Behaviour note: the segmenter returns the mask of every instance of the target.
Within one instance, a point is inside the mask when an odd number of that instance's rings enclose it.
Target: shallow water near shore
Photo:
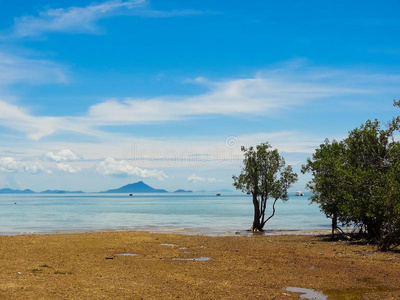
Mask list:
[[[134,194],[132,198],[125,194],[40,194],[24,195],[0,194],[0,235],[26,234],[35,233],[44,234],[48,233],[117,230],[142,230],[158,232],[171,232],[189,234],[222,235],[245,234],[252,224],[253,212],[251,196],[246,195],[228,194],[219,196],[202,194],[169,194]],[[293,196],[286,203],[278,202],[276,206],[276,215],[266,224],[266,234],[279,234],[288,231],[295,235],[299,231],[308,231],[329,229],[330,222],[314,203],[310,205],[307,197],[297,197]]]
[[[326,300],[328,299],[327,296],[320,292],[316,291],[312,289],[303,288],[295,287],[287,287],[283,289],[286,291],[297,293],[301,294],[300,295],[299,298],[303,299],[320,300]]]

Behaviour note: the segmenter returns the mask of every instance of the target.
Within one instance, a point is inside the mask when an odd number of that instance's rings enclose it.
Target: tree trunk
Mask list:
[[[365,222],[366,224],[368,237],[371,239],[375,239],[379,237],[380,235],[380,231],[381,227],[375,222],[369,220]]]
[[[337,215],[336,212],[332,218],[332,239],[336,238],[335,237],[335,231],[337,227]]]
[[[260,222],[260,205],[257,198],[257,194],[255,193],[253,193],[253,200],[254,212],[254,216],[253,225],[251,229],[253,232],[256,231],[262,231],[261,225]]]

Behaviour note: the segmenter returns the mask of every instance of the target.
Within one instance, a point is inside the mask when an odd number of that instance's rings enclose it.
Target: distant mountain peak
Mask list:
[[[139,181],[139,182],[128,184],[117,189],[112,189],[102,192],[103,193],[167,193],[167,191],[163,189],[156,189],[148,185],[142,181]]]

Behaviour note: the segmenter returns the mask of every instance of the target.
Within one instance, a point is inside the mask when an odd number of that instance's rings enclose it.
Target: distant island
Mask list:
[[[174,191],[174,193],[193,193],[193,191],[189,190],[177,189],[179,190]]]
[[[0,189],[0,194],[34,194],[35,192],[29,189],[21,190],[15,190],[7,188],[3,188],[5,189]]]
[[[85,192],[81,191],[74,191],[58,190],[46,190],[39,193],[44,194],[64,194],[68,193],[81,194]]]
[[[155,189],[141,181],[139,181],[139,182],[123,186],[117,189],[113,189],[101,192],[102,193],[167,193],[169,192],[163,189]]]
[[[21,190],[16,189],[4,188],[5,189],[0,189],[0,194],[38,194],[38,192],[33,191],[29,189]],[[76,194],[77,193],[82,194],[85,192],[81,191],[75,191],[57,190],[47,190],[39,192],[39,194],[63,194],[72,193]]]
[[[125,185],[116,189],[110,189],[105,191],[97,192],[95,193],[126,193],[130,194],[137,193],[170,193],[164,189],[156,189],[148,185],[142,181],[134,183]],[[4,188],[0,190],[0,194],[73,194],[71,193],[78,194],[83,194],[86,192],[80,191],[52,190],[47,190],[39,192],[34,191],[29,189],[22,190],[16,189]],[[206,191],[204,190],[195,192],[199,193],[232,192],[231,190],[224,189],[217,191]],[[178,189],[171,193],[193,193],[193,191],[191,190]]]

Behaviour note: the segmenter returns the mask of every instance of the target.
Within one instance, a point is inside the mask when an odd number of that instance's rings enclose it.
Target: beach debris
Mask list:
[[[23,274],[21,272],[17,272],[18,276],[19,275]]]
[[[105,259],[113,259],[113,257],[105,257]]]
[[[28,270],[32,273],[34,273],[34,274],[43,272],[43,270],[38,268],[36,268]]]
[[[208,261],[212,259],[208,257],[200,257],[198,258],[172,258],[172,260],[179,261]]]
[[[174,244],[162,243],[164,244],[160,244],[160,245],[165,246],[169,246],[173,247],[174,246],[178,246]]]
[[[59,275],[72,275],[72,272],[58,271],[56,271],[52,274]]]
[[[123,253],[119,254],[114,254],[117,256],[136,256],[139,254],[127,253]]]
[[[300,294],[299,298],[303,299],[320,300],[327,300],[328,298],[327,296],[320,292],[316,291],[312,289],[303,288],[299,287],[286,287],[282,289],[289,292],[297,293],[301,293]]]

